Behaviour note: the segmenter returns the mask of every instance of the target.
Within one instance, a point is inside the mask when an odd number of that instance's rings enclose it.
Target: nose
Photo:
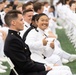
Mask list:
[[[22,22],[23,22],[24,25],[24,18]]]
[[[23,23],[24,25],[24,20]]]

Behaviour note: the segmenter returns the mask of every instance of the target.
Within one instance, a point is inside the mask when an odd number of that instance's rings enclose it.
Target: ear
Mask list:
[[[11,24],[14,25],[16,25],[16,21],[14,20],[12,20]]]

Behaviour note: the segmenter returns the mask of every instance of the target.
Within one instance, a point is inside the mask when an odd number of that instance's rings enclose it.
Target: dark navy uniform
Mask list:
[[[30,59],[30,53],[31,55],[28,45],[23,42],[23,38],[22,40],[21,37],[20,37],[18,32],[11,30],[10,29],[6,39],[4,48],[4,52],[7,57],[9,57],[15,66],[15,68],[19,75],[46,75],[47,71],[45,71],[45,69],[44,64],[35,62]],[[11,75],[15,75],[12,70],[10,74]]]

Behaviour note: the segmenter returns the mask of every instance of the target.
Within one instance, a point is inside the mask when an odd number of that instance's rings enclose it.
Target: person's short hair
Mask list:
[[[24,10],[23,13],[24,16],[27,12],[33,12],[33,10]]]
[[[40,8],[44,5],[43,4],[39,2],[35,2],[37,3],[34,3],[33,8],[34,6],[34,11],[36,12],[40,9],[42,9]]]
[[[28,2],[25,4],[23,4],[22,9],[23,11],[26,10],[26,7],[33,4],[34,3]]]
[[[11,25],[11,21],[17,19],[18,18],[18,14],[22,14],[20,11],[16,10],[12,10],[8,12],[7,12],[4,18],[5,22],[7,25],[8,26],[10,27]]]
[[[70,8],[74,2],[75,4],[75,1],[70,1],[69,4]]]

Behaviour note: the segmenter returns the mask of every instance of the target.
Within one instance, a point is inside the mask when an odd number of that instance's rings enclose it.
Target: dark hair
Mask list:
[[[55,12],[55,8],[52,4],[52,6],[49,7],[52,8]]]
[[[70,0],[65,0],[65,5],[68,1]]]
[[[29,2],[28,2],[25,4],[23,4],[22,9],[23,11],[26,10],[26,7],[33,4],[31,1]]]
[[[35,21],[37,18],[38,14],[34,14],[36,15],[33,15],[32,20],[33,21]]]
[[[13,0],[12,2],[11,0],[9,4],[11,4],[13,7],[14,3]]]
[[[64,4],[65,3],[64,0],[60,0],[55,4],[57,5],[61,3]]]
[[[33,12],[33,10],[24,10],[23,13],[23,15],[27,13],[28,12]]]
[[[22,14],[20,11],[16,10],[12,10],[7,13],[6,14],[4,18],[5,22],[7,25],[8,26],[10,27],[11,23],[11,21],[18,18],[18,14]]]
[[[41,16],[47,16],[48,17],[46,14],[42,13],[40,15],[39,13],[36,19],[37,22],[39,20]]]
[[[44,5],[43,4],[39,2],[35,2],[37,3],[34,3],[33,8],[34,6],[34,11],[36,12],[40,9],[42,9],[40,8]]]
[[[76,2],[74,1],[70,1],[69,4],[70,8],[72,4]]]

